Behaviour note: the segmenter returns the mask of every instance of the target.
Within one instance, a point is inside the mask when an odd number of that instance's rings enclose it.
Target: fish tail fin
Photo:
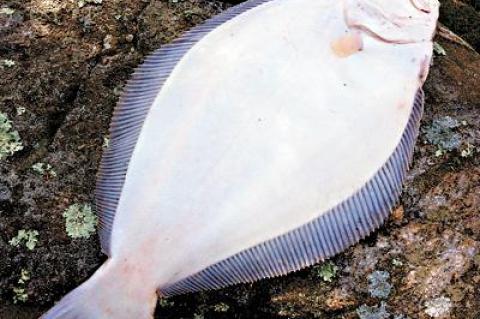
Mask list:
[[[157,299],[156,291],[142,286],[142,281],[131,278],[122,278],[121,273],[113,267],[109,267],[108,260],[91,278],[65,296],[53,307],[47,312],[40,317],[40,319],[128,319],[136,318],[141,319],[152,319]]]

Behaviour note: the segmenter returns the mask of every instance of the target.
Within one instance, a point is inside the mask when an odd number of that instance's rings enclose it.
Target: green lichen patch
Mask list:
[[[35,248],[38,241],[38,238],[39,232],[35,230],[28,230],[22,229],[18,231],[17,236],[13,237],[9,242],[9,244],[15,247],[17,247],[21,245],[24,245],[27,249],[32,250]]]
[[[101,5],[103,1],[104,0],[79,0],[78,3],[78,7],[81,8],[88,4],[99,5]]]
[[[43,176],[49,176],[54,177],[56,176],[56,172],[55,171],[51,165],[47,163],[38,162],[33,165],[32,166],[32,170],[36,173]]]
[[[459,148],[462,142],[462,137],[458,130],[461,124],[460,122],[450,116],[446,116],[441,118],[434,120],[430,126],[424,129],[425,135],[426,140],[431,144],[436,145],[438,148],[436,156],[441,156],[445,152],[452,151]]]
[[[26,108],[21,106],[20,106],[16,108],[16,112],[17,116],[21,116],[22,115],[26,112]]]
[[[385,299],[389,296],[392,289],[392,285],[388,282],[390,278],[390,274],[385,271],[373,271],[368,277],[368,283],[369,281],[368,289],[372,297]]]
[[[336,276],[339,268],[333,263],[330,261],[318,266],[315,266],[313,269],[315,275],[323,280],[323,281],[328,282],[332,282],[332,281]]]
[[[0,8],[0,14],[11,15],[16,12],[15,11],[15,10],[11,8],[7,7],[2,7],[4,8]]]
[[[13,286],[12,292],[13,290],[13,302],[16,304],[20,302],[23,303],[27,301],[28,299],[28,295],[25,289],[26,283],[30,280],[30,276],[29,272],[25,269],[21,269],[20,277],[18,281],[18,286],[14,287]]]
[[[74,238],[88,238],[95,232],[95,228],[97,224],[97,218],[93,212],[90,205],[86,204],[73,204],[67,208],[67,209],[63,214],[66,224],[66,231],[69,237]]]
[[[23,146],[19,135],[17,131],[12,130],[12,126],[11,122],[8,118],[4,113],[0,113],[0,160],[2,160],[9,156],[13,155],[16,152],[23,149]]]
[[[474,155],[475,151],[475,146],[469,143],[468,142],[466,146],[461,152],[461,156],[465,158],[472,157]]]
[[[435,157],[441,157],[449,152],[456,151],[463,158],[468,158],[473,156],[475,152],[474,138],[472,138],[472,132],[468,132],[467,127],[470,126],[465,120],[461,121],[458,120],[449,116],[445,116],[434,119],[429,126],[425,126],[422,131],[423,131],[426,142],[436,146]]]
[[[396,267],[400,267],[404,265],[404,264],[401,260],[397,258],[393,258],[391,261],[392,265]]]
[[[438,42],[434,42],[433,45],[433,49],[435,54],[439,56],[445,56],[447,55],[446,51]]]
[[[357,314],[360,319],[385,319],[390,318],[390,314],[386,309],[386,304],[385,302],[381,302],[380,306],[376,306],[372,307],[365,304],[361,306],[356,310]]]
[[[158,303],[159,307],[166,308],[175,306],[174,305],[174,301],[172,301],[166,298],[159,298]]]
[[[230,308],[228,304],[222,302],[217,304],[213,307],[215,312],[228,312],[229,308]]]
[[[105,149],[107,149],[108,148],[110,143],[110,139],[108,137],[104,137],[103,140],[102,148]]]
[[[15,287],[12,289],[14,294],[13,299],[14,303],[16,304],[20,302],[23,303],[27,301],[28,299],[28,295],[23,287]]]
[[[18,281],[19,284],[26,284],[26,282],[30,280],[30,273],[25,269],[21,269],[20,277]]]
[[[5,67],[10,68],[14,66],[15,66],[16,62],[10,59],[3,59],[2,61],[2,65]]]

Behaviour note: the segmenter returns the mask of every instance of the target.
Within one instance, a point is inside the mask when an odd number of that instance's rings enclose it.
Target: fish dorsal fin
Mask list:
[[[153,103],[172,71],[188,51],[207,34],[224,23],[247,11],[271,0],[250,0],[229,9],[187,32],[183,36],[164,46],[148,56],[142,65],[138,67],[132,77],[128,82],[120,99],[114,111],[110,129],[110,135],[109,146],[104,152],[98,172],[95,194],[96,208],[99,219],[99,235],[103,252],[110,256],[110,242],[111,232],[116,211],[123,187],[129,163],[145,120]]]
[[[408,168],[412,160],[414,148],[423,112],[424,94],[421,88],[416,95],[408,123],[398,144],[388,159],[373,177],[357,192],[324,214],[304,225],[277,237],[250,248],[210,266],[199,272],[169,286],[159,288],[159,293],[163,296],[169,296],[202,290],[216,289],[240,283],[253,282],[260,279],[280,276],[309,266],[333,256],[362,239],[381,226],[386,219],[399,198]]]

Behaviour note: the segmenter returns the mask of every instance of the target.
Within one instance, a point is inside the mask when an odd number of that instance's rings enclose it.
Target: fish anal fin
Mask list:
[[[164,296],[169,296],[202,290],[216,289],[239,283],[252,282],[261,279],[284,275],[289,272],[298,270],[331,257],[364,238],[380,226],[387,218],[399,198],[409,165],[413,156],[414,147],[423,111],[424,94],[421,88],[417,93],[408,123],[396,148],[386,162],[369,181],[353,195],[327,212],[322,213],[315,219],[306,224],[287,233],[257,245],[210,266],[199,272],[168,286],[159,287],[159,293]]]

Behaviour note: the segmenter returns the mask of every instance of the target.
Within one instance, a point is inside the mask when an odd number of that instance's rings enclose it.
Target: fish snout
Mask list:
[[[421,11],[425,13],[430,13],[434,11],[435,11],[436,7],[438,10],[439,5],[439,1],[437,0],[410,0],[411,3],[416,9]]]

